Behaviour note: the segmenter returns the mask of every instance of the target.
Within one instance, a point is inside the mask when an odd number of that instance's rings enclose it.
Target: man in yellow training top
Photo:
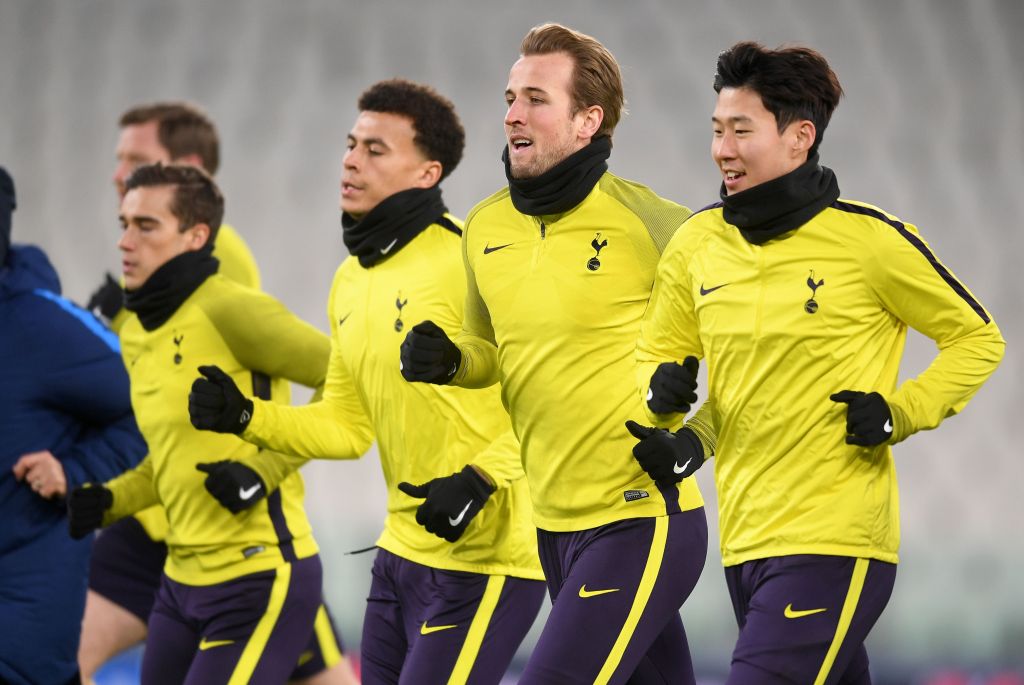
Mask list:
[[[197,432],[189,422],[186,399],[195,367],[216,364],[264,397],[287,403],[290,380],[315,388],[323,383],[329,351],[328,338],[296,317],[270,296],[240,285],[218,274],[212,248],[223,212],[223,197],[209,176],[192,166],[142,166],[129,177],[121,207],[123,271],[129,315],[120,332],[122,355],[130,376],[132,407],[150,452],[139,466],[104,484],[75,489],[69,497],[69,524],[74,538],[159,502],[168,519],[167,556],[160,588],[148,622],[150,636],[143,660],[142,679],[144,683],[281,683],[289,677],[314,633],[314,624],[320,605],[322,572],[315,542],[302,505],[303,485],[293,458],[263,453],[238,438]]]
[[[477,205],[468,216],[462,244],[469,285],[461,331],[453,343],[436,325],[420,324],[408,336],[402,359],[407,380],[482,388],[499,381],[519,441],[531,492],[541,560],[554,606],[520,683],[694,683],[694,675],[679,609],[696,584],[706,557],[707,531],[702,499],[693,479],[652,481],[631,456],[631,439],[623,423],[644,417],[635,389],[634,348],[662,248],[691,211],[607,170],[612,136],[623,110],[624,99],[620,68],[611,53],[594,38],[553,23],[531,29],[521,44],[521,58],[512,66],[505,92],[505,170],[509,185]],[[701,453],[715,446],[706,422],[684,429]]]
[[[195,382],[190,405],[196,427],[233,431],[258,445],[311,458],[357,458],[376,437],[388,492],[387,515],[378,545],[360,650],[363,685],[386,683],[498,683],[536,616],[544,590],[519,449],[496,387],[483,392],[406,384],[399,371],[399,347],[412,324],[428,318],[454,333],[462,319],[467,285],[460,252],[461,222],[446,211],[439,184],[458,166],[465,137],[452,103],[428,87],[400,79],[375,83],[358,98],[359,114],[349,134],[341,178],[342,237],[350,253],[337,271],[327,305],[333,348],[322,402],[299,408],[245,398],[235,385],[214,372]]]
[[[719,498],[722,558],[740,633],[733,655],[728,685],[822,684],[865,685],[871,683],[864,640],[886,605],[895,581],[899,532],[897,484],[891,446],[961,410],[999,364],[1005,344],[988,311],[934,254],[915,227],[869,204],[841,199],[835,173],[819,164],[818,147],[843,90],[823,55],[804,46],[771,50],[754,43],[740,43],[719,55],[714,87],[718,95],[712,119],[712,155],[722,177],[721,201],[695,214],[677,232],[662,257],[637,351],[651,420],[668,426],[685,407],[659,401],[657,389],[668,363],[684,356],[707,357],[710,401],[718,432],[715,477]],[[941,351],[926,372],[897,386],[898,370],[908,326],[932,337]],[[636,447],[653,469],[678,462],[678,439],[654,430]]]
[[[96,539],[90,561],[89,584],[78,659],[84,682],[90,683],[93,675],[108,659],[145,639],[147,622],[156,594],[167,553],[165,541],[167,524],[164,512],[158,505],[121,520],[103,531]],[[220,140],[214,121],[196,105],[185,102],[153,102],[130,107],[119,118],[120,131],[115,153],[117,162],[112,177],[119,201],[124,197],[126,179],[139,166],[157,163],[187,164],[201,168],[213,177],[220,165]],[[292,680],[314,685],[348,685],[356,681],[341,656],[340,636],[324,607],[318,618],[317,640],[311,647],[311,653],[293,673]],[[260,275],[255,259],[242,237],[227,223],[218,229],[213,255],[219,262],[218,273],[245,286],[260,289]],[[109,276],[91,298],[87,308],[102,316],[117,333],[130,313],[123,308],[124,293],[120,283]]]

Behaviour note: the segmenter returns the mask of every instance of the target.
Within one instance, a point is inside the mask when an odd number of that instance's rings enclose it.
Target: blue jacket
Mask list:
[[[69,490],[87,481],[102,482],[136,465],[147,452],[131,411],[128,377],[119,354],[118,339],[92,316],[61,296],[58,277],[43,251],[31,246],[12,246],[0,268],[0,525],[0,620],[5,636],[0,643],[0,682],[65,682],[76,674],[75,658],[86,587],[87,560],[92,540],[74,541],[68,536],[64,502],[43,500],[33,492],[27,482],[17,482],[11,469],[25,453],[48,450],[62,462]]]

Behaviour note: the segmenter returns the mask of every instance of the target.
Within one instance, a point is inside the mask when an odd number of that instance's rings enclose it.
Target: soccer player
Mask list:
[[[160,502],[168,518],[168,556],[150,620],[141,678],[147,683],[283,682],[292,672],[314,632],[314,620],[319,609],[322,573],[316,545],[302,505],[303,485],[293,458],[263,453],[237,438],[197,432],[189,423],[186,398],[196,366],[218,365],[265,397],[287,403],[290,381],[313,387],[323,384],[329,352],[328,338],[294,316],[274,299],[219,275],[212,249],[223,212],[223,197],[210,177],[196,167],[154,165],[140,167],[128,179],[120,216],[124,231],[120,240],[127,309],[132,312],[120,331],[123,358],[131,380],[132,405],[150,452],[138,467],[106,483],[75,489],[69,499],[69,521],[73,538]]]
[[[244,398],[234,384],[216,376],[195,381],[191,417],[198,427],[227,426],[255,444],[312,458],[356,458],[365,452],[376,435],[388,493],[387,516],[378,545],[364,623],[361,664],[363,685],[383,683],[498,683],[541,606],[544,589],[530,517],[529,497],[516,442],[496,388],[483,392],[406,384],[399,371],[399,348],[412,323],[429,318],[448,331],[458,329],[467,286],[460,251],[461,222],[446,211],[439,184],[455,169],[463,153],[464,131],[451,102],[428,87],[399,79],[376,83],[362,94],[343,160],[341,181],[342,237],[350,253],[337,270],[328,303],[332,350],[323,401],[299,408]]]
[[[155,506],[123,519],[104,530],[96,539],[90,564],[89,584],[79,657],[83,679],[88,683],[96,671],[111,657],[146,639],[146,624],[155,599],[167,553],[165,541],[167,522],[161,507]],[[219,135],[214,123],[198,106],[184,102],[155,102],[132,107],[121,115],[113,180],[119,201],[124,198],[126,178],[139,166],[156,163],[193,165],[214,176],[220,165]],[[345,685],[355,681],[341,655],[340,638],[325,609],[318,613],[317,643],[292,678],[313,684]],[[223,223],[217,232],[213,255],[219,262],[218,273],[247,287],[260,289],[259,269],[247,245],[231,226]],[[130,313],[123,308],[124,294],[121,284],[108,275],[86,306],[106,320],[117,333]]]
[[[655,387],[669,362],[687,355],[706,357],[718,436],[715,477],[719,497],[721,546],[726,578],[739,628],[728,685],[800,683],[870,684],[864,640],[888,601],[895,580],[899,537],[897,484],[891,446],[961,410],[999,364],[1005,343],[987,310],[935,255],[914,226],[869,204],[841,199],[835,172],[819,163],[818,145],[843,90],[823,55],[802,46],[773,50],[745,41],[719,55],[714,87],[719,96],[712,118],[712,156],[722,175],[721,202],[693,215],[677,232],[662,257],[638,348],[644,376]],[[896,386],[908,325],[935,340],[940,353],[922,375]],[[665,431],[650,432],[638,446],[653,464],[659,454],[662,465],[697,457]],[[649,417],[664,426],[686,407],[657,405]]]
[[[468,216],[462,244],[469,287],[461,330],[453,342],[434,325],[416,325],[403,346],[403,373],[407,380],[479,388],[501,381],[501,392],[522,447],[522,458],[531,491],[540,555],[554,607],[520,683],[694,683],[694,675],[679,609],[696,584],[706,557],[707,529],[701,496],[694,481],[653,483],[630,455],[631,439],[622,423],[644,416],[635,388],[634,348],[661,250],[690,211],[606,170],[614,129],[622,114],[624,99],[619,64],[596,39],[553,23],[533,28],[523,40],[520,59],[512,66],[505,95],[507,101],[505,167],[509,185],[477,205]],[[713,449],[709,422],[692,422],[685,434]],[[679,367],[681,376],[695,385],[690,368]]]
[[[91,315],[60,296],[59,278],[43,252],[33,246],[10,245],[11,215],[16,205],[14,183],[4,168],[0,168],[0,389],[0,532],[0,624],[4,633],[0,645],[0,683],[79,683],[76,658],[91,540],[74,541],[67,537],[64,498],[68,490],[89,480],[105,480],[139,463],[147,450],[131,412],[127,375],[119,356],[117,339]]]

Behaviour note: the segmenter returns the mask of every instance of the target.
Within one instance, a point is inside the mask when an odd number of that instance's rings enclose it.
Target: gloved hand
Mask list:
[[[85,537],[102,526],[103,515],[113,504],[113,494],[106,486],[95,484],[86,484],[72,490],[67,499],[67,507],[69,530],[71,537],[77,540]]]
[[[461,352],[440,327],[428,320],[415,325],[407,335],[400,348],[400,369],[403,377],[410,382],[424,382],[441,385],[447,384],[455,375],[461,362]]]
[[[846,444],[863,446],[874,446],[888,441],[892,435],[892,413],[885,399],[877,392],[867,393],[850,390],[844,390],[830,395],[832,401],[847,404]]]
[[[460,472],[444,477],[437,478],[421,485],[414,485],[407,482],[398,483],[399,490],[412,497],[426,499],[417,509],[416,521],[428,531],[450,542],[455,542],[463,533],[470,522],[482,508],[494,490],[472,466],[467,465]]]
[[[649,409],[656,414],[687,413],[697,398],[695,391],[697,386],[698,360],[692,356],[687,356],[681,365],[674,362],[663,363],[658,366],[651,378],[646,398]]]
[[[104,281],[92,294],[86,306],[87,310],[100,315],[108,321],[113,320],[123,307],[124,299],[124,292],[118,281],[107,271]]]
[[[644,426],[630,420],[625,425],[631,434],[640,441],[633,448],[633,455],[642,468],[655,482],[665,484],[674,484],[692,475],[705,461],[702,443],[696,433],[685,426],[675,433],[663,429]]]
[[[253,506],[267,495],[265,484],[257,472],[250,467],[237,461],[224,460],[216,462],[196,464],[196,469],[207,474],[204,484],[207,490],[223,507],[236,514]]]
[[[252,400],[245,397],[230,376],[216,366],[199,366],[198,371],[206,378],[198,378],[193,382],[189,396],[189,412],[192,425],[197,429],[225,433],[241,434],[251,421],[254,408]]]

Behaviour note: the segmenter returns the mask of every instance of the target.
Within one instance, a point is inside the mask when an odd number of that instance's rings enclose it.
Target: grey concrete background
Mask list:
[[[1024,147],[1024,4],[1018,0],[849,0],[842,2],[779,0],[702,2],[658,0],[606,1],[435,2],[294,0],[0,0],[0,160],[17,180],[19,199],[14,240],[44,246],[62,275],[66,295],[83,302],[107,269],[118,269],[116,203],[111,178],[119,112],[141,101],[184,98],[203,104],[221,130],[223,165],[218,177],[228,198],[228,219],[245,235],[260,264],[266,289],[323,329],[327,288],[343,255],[337,206],[340,159],[360,91],[375,80],[397,76],[428,82],[454,100],[466,126],[469,145],[462,165],[443,186],[448,204],[459,215],[505,182],[500,164],[504,87],[522,35],[532,26],[553,19],[595,35],[615,53],[623,68],[630,113],[617,130],[611,168],[695,209],[716,199],[718,177],[709,156],[715,54],[740,39],[805,43],[825,52],[847,92],[826,134],[821,159],[836,170],[844,197],[871,202],[919,226],[931,246],[992,312],[1010,345],[1002,367],[964,413],[933,433],[918,435],[896,449],[902,489],[903,557],[895,594],[868,644],[877,670],[903,680],[953,665],[983,672],[1024,662],[1024,601],[1017,587],[1024,563],[1021,392],[1022,287]],[[372,544],[383,514],[383,488],[375,453],[356,463],[310,465],[308,506],[325,553],[327,596],[350,645],[357,645],[372,555],[346,556],[343,551]],[[700,672],[713,676],[726,670],[735,628],[714,544],[704,575],[683,612]],[[909,344],[903,375],[919,373],[936,352],[933,343],[916,335]],[[714,493],[709,471],[699,473],[714,528]]]

